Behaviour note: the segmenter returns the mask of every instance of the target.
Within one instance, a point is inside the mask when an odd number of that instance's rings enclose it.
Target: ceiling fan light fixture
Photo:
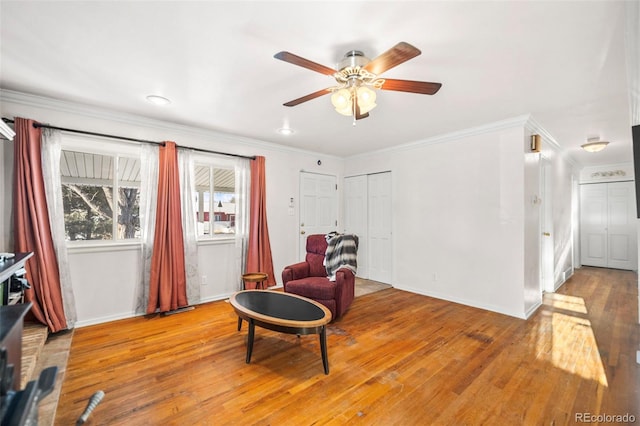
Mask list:
[[[331,99],[332,104],[338,113],[348,116],[352,114],[351,109],[351,93],[347,88],[343,88],[336,91],[332,94]]]
[[[600,141],[598,136],[595,138],[589,138],[587,143],[586,143],[580,146],[584,149],[584,150],[588,152],[592,152],[592,153],[601,151],[606,148],[609,143],[608,141]]]
[[[365,86],[361,86],[357,88],[358,106],[359,104],[361,114],[365,114],[375,108],[378,105],[375,103],[376,97],[376,92],[373,90]]]
[[[354,96],[357,97],[358,106],[361,114],[366,114],[378,105],[375,103],[376,95],[375,91],[365,86],[358,86],[357,88],[353,87],[349,88],[344,88],[337,90],[332,94],[331,99],[332,104],[337,112],[346,116],[351,116],[355,107],[353,102]]]

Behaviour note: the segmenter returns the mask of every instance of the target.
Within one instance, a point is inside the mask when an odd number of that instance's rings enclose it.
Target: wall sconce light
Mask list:
[[[532,152],[540,152],[541,148],[541,139],[540,135],[536,134],[532,134],[534,135],[531,135],[531,143],[530,148]]]

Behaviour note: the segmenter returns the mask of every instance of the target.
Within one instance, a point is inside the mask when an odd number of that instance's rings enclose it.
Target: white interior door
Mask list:
[[[385,283],[391,284],[392,278],[392,242],[391,235],[392,231],[391,180],[391,172],[385,172],[376,174],[368,175],[368,240],[369,260],[368,265],[369,279]]]
[[[582,265],[602,267],[607,267],[607,184],[591,184],[580,186],[580,217],[581,224],[580,228],[581,238],[581,261]]]
[[[345,178],[344,195],[344,213],[345,233],[355,234],[359,237],[357,276],[365,279],[369,278],[368,263],[368,231],[367,208],[367,175],[350,177]]]
[[[637,234],[635,212],[635,191],[634,182],[616,182],[607,184],[608,208],[608,223],[607,227],[608,245],[608,267],[629,270],[637,270]]]
[[[581,185],[580,191],[581,261],[583,265],[631,270],[637,269],[637,234],[635,214],[635,193],[634,182],[614,182],[610,183],[590,184]]]
[[[300,201],[299,252],[299,259],[304,261],[306,253],[306,239],[308,235],[317,234],[326,234],[337,229],[337,188],[335,176],[318,174],[305,172],[300,172]]]

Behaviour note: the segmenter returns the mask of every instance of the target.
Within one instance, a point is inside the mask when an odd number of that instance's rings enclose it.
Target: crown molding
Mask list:
[[[443,143],[467,137],[518,127],[523,127],[530,120],[530,115],[521,115],[518,116],[478,126],[447,133],[392,147],[385,148],[367,153],[346,157],[349,159],[363,158],[380,154],[398,152],[415,149],[421,147]]]
[[[542,138],[545,143],[554,151],[560,155],[575,169],[581,169],[583,166],[578,163],[571,155],[566,152],[552,135],[544,128],[530,115],[529,118],[525,124],[525,129],[533,133],[539,134]]]
[[[486,124],[436,136],[405,144],[347,157],[346,159],[351,159],[364,158],[381,154],[399,152],[447,142],[464,138],[512,128],[521,127],[533,133],[540,134],[545,142],[556,152],[565,154],[562,148],[555,138],[534,119],[531,114],[525,114]],[[564,157],[571,166],[577,168],[582,168],[572,157],[567,154]]]
[[[213,139],[219,142],[228,142],[236,145],[240,144],[246,147],[289,153],[297,153],[317,157],[345,160],[343,157],[287,146],[246,137],[193,126],[189,126],[116,111],[91,105],[60,100],[44,96],[31,94],[5,89],[0,89],[0,103],[5,102],[71,114],[84,117],[116,122],[124,124],[155,129],[162,129],[173,132],[177,132],[205,139]],[[53,125],[56,123],[47,123]]]

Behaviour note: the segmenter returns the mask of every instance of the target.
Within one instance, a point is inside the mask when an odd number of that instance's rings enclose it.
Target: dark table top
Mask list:
[[[26,253],[16,253],[13,258],[7,259],[0,263],[0,282],[1,282],[9,278],[19,269],[23,267],[26,262],[33,254],[31,251]]]
[[[246,290],[234,294],[230,299],[231,304],[237,312],[242,313],[252,318],[288,325],[295,323],[300,323],[309,326],[327,324],[331,319],[331,313],[327,308],[315,301],[295,295],[278,291],[262,290]]]

